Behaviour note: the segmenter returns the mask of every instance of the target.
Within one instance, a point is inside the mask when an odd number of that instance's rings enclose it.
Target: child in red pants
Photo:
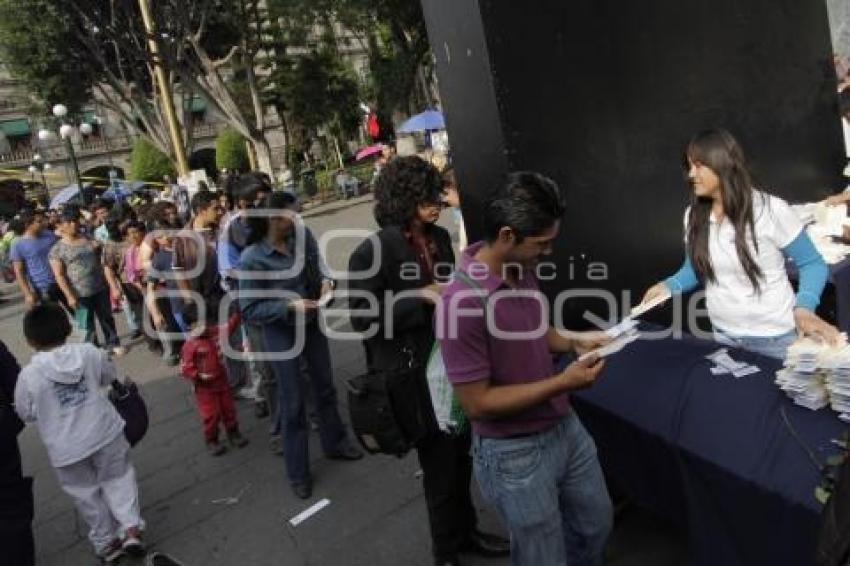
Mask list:
[[[223,424],[230,444],[241,449],[249,442],[239,432],[235,406],[225,368],[222,362],[219,341],[222,330],[226,331],[225,336],[230,336],[239,326],[240,314],[235,312],[224,326],[207,326],[200,335],[188,339],[184,344],[181,351],[181,374],[192,381],[199,412],[202,420],[205,438],[209,453],[214,456],[222,455],[226,450],[226,446],[218,442],[219,422]]]

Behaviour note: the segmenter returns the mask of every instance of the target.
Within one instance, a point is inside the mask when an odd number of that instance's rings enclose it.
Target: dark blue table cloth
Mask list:
[[[710,372],[711,363],[703,357],[722,346],[688,336],[682,339],[639,340],[608,360],[606,369],[593,388],[573,394],[573,405],[596,442],[607,477],[638,504],[656,511],[688,529],[695,563],[716,566],[767,564],[774,566],[811,564],[822,510],[813,493],[821,477],[807,450],[822,462],[837,450],[832,442],[847,428],[829,408],[814,412],[794,405],[773,381],[780,362],[747,352],[729,348],[732,358],[758,366],[762,372],[737,379],[730,375],[714,376]]]

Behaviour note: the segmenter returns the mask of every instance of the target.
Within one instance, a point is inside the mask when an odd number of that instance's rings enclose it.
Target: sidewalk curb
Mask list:
[[[372,202],[375,196],[371,193],[365,195],[342,200],[338,200],[311,206],[309,202],[304,205],[304,209],[301,214],[302,218],[307,218],[330,212],[334,212],[350,208],[357,205]]]

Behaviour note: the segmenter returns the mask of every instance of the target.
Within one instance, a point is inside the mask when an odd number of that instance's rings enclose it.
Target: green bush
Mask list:
[[[332,170],[326,169],[319,169],[316,173],[316,183],[320,193],[321,191],[333,193],[334,189],[334,180],[335,174]]]
[[[132,179],[154,182],[160,182],[164,175],[174,175],[174,168],[168,156],[155,147],[151,142],[144,138],[139,138],[135,141],[130,158],[130,175]]]
[[[349,173],[360,181],[361,185],[367,185],[371,183],[374,172],[374,165],[370,162],[368,163],[363,163],[351,166],[347,169]]]
[[[219,170],[226,169],[229,171],[237,171],[244,172],[249,169],[249,159],[245,139],[237,130],[230,128],[226,128],[220,132],[216,140],[216,165]]]

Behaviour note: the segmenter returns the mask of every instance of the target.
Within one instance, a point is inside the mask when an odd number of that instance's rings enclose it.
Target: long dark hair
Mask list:
[[[280,191],[268,193],[262,206],[263,208],[267,209],[290,210],[294,212],[297,210],[298,202],[297,197],[291,193]],[[263,216],[250,216],[247,221],[250,231],[246,245],[251,245],[261,241],[267,236],[269,225],[268,218]]]
[[[697,133],[690,141],[686,149],[684,163],[687,168],[689,161],[709,168],[718,176],[721,187],[721,196],[724,214],[733,225],[735,232],[735,247],[744,271],[757,293],[761,292],[762,271],[754,259],[747,244],[747,235],[751,237],[754,250],[759,253],[754,227],[753,198],[753,182],[747,167],[744,153],[740,145],[728,131],[721,129],[712,129]],[[712,200],[694,195],[691,200],[687,232],[687,249],[695,270],[701,282],[716,282],[716,276],[709,252],[709,229]]]

